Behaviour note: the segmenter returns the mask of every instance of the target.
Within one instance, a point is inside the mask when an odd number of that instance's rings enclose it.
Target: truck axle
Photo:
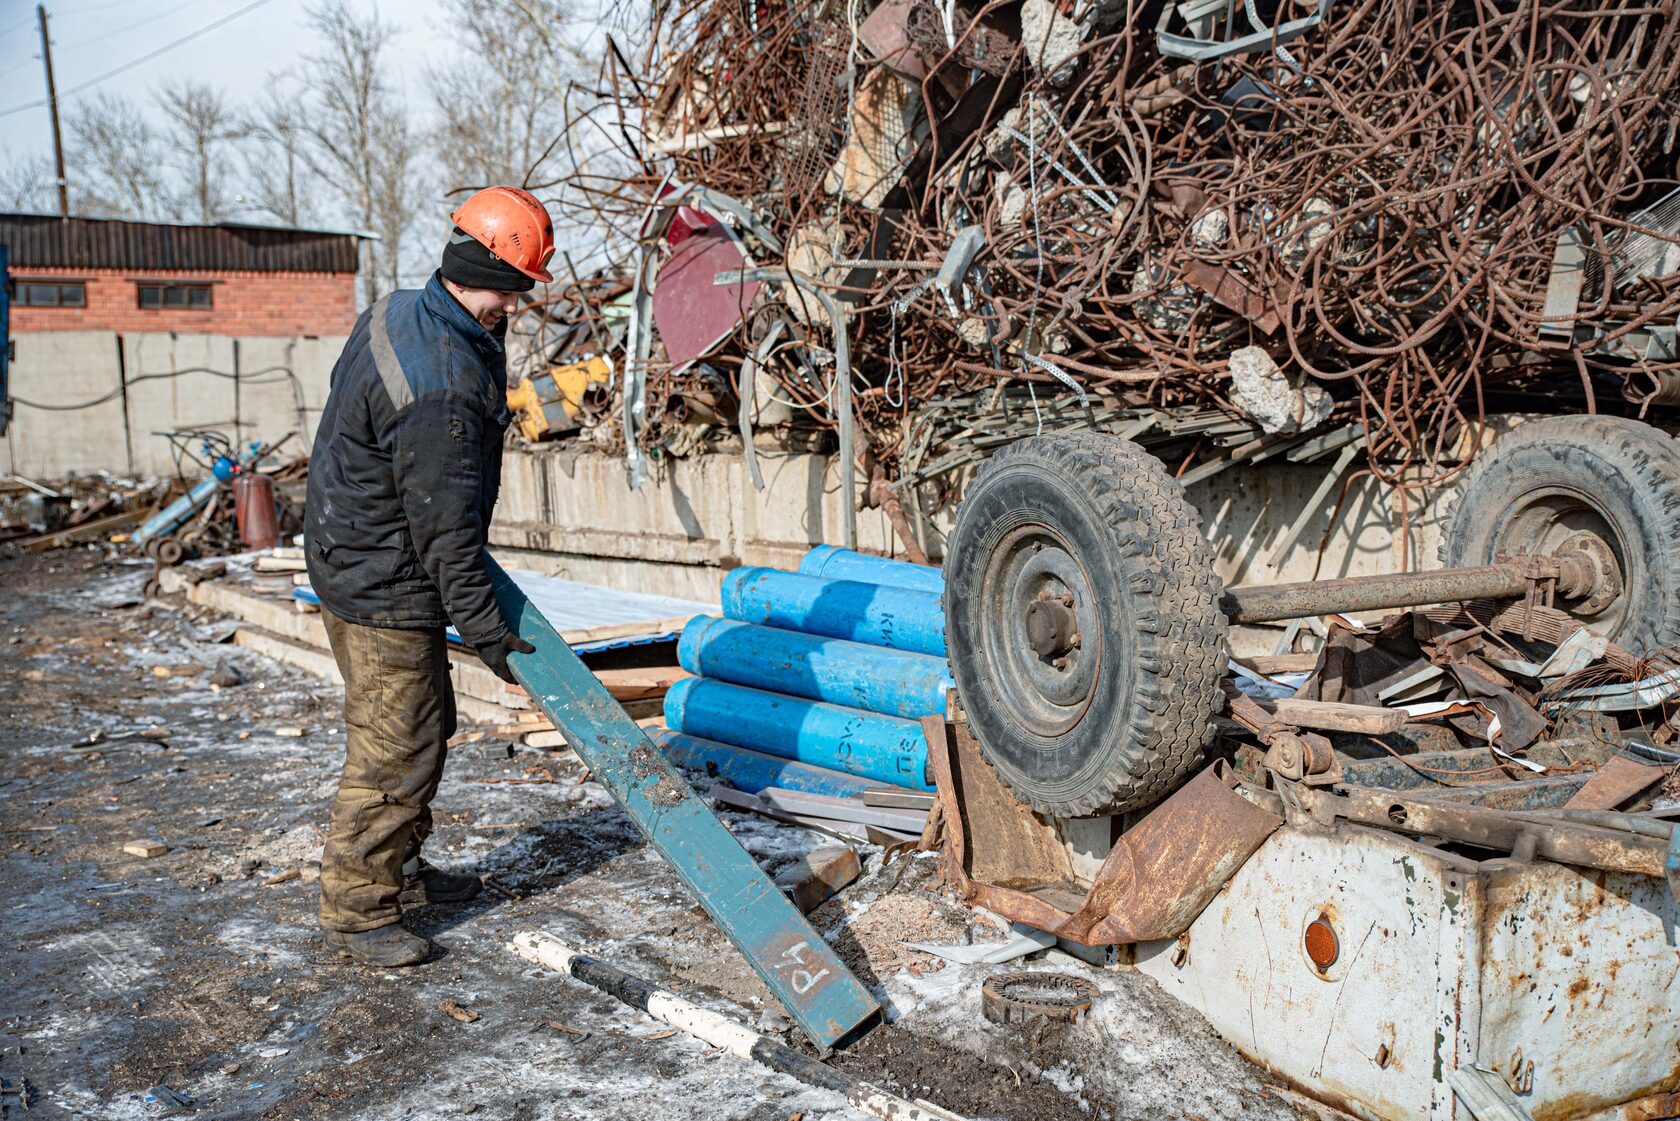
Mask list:
[[[1621,585],[1621,575],[1612,552],[1588,534],[1578,534],[1550,556],[1520,555],[1489,566],[1456,568],[1424,572],[1227,588],[1220,605],[1232,623],[1244,624],[1270,622],[1330,614],[1418,606],[1474,599],[1502,599],[1525,596],[1532,587],[1590,607],[1613,600]]]

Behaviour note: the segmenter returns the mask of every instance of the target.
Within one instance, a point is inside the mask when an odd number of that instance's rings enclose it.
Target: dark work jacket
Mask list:
[[[477,322],[434,274],[424,289],[390,292],[360,316],[335,368],[310,459],[305,526],[307,571],[324,608],[347,621],[372,626],[417,629],[454,624],[465,642],[476,647],[497,639],[506,629],[493,598],[484,551],[500,478],[503,436],[511,418],[507,405],[505,356],[500,339]]]

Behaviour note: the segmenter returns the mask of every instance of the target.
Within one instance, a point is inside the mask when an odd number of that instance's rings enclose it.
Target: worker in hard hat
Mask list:
[[[321,873],[321,918],[327,948],[360,962],[390,968],[425,961],[432,946],[400,923],[405,906],[466,902],[481,888],[479,878],[434,867],[421,854],[432,824],[430,809],[457,719],[444,629],[450,624],[491,670],[510,683],[509,655],[534,649],[509,630],[493,598],[485,551],[501,471],[503,438],[509,419],[503,337],[523,293],[552,278],[545,266],[554,249],[551,219],[538,199],[515,187],[490,187],[475,194],[450,216],[454,224],[437,270],[423,289],[390,292],[361,315],[335,367],[310,460],[305,533],[308,572],[345,687],[346,760],[331,814]]]

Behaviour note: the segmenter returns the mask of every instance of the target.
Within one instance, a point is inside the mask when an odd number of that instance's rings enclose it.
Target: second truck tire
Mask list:
[[[1554,416],[1529,421],[1514,428],[1474,461],[1453,501],[1444,531],[1441,559],[1448,567],[1492,564],[1501,555],[1550,553],[1573,538],[1603,541],[1620,569],[1620,594],[1605,607],[1586,611],[1565,602],[1584,625],[1639,655],[1680,644],[1680,449],[1666,433],[1635,420],[1604,416]]]

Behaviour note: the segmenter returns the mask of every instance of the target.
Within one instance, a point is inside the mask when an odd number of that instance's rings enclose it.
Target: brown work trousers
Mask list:
[[[447,740],[454,734],[457,717],[444,632],[441,628],[418,630],[371,627],[348,622],[323,609],[322,617],[345,688],[346,760],[331,815],[320,875],[322,927],[345,932],[365,931],[399,921],[403,862],[418,851],[433,826],[429,805],[438,788],[445,762]]]

